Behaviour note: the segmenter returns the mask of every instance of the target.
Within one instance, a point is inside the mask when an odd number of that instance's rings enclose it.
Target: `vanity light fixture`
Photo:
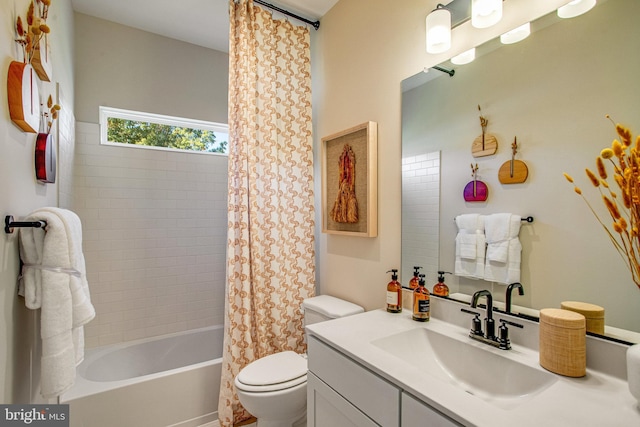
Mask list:
[[[503,0],[472,0],[472,7],[471,16],[472,26],[476,28],[487,28],[492,26],[500,21],[502,17],[502,6]]]
[[[475,60],[475,47],[474,47],[462,53],[451,58],[451,62],[454,64],[458,65],[462,65],[467,64]]]
[[[438,4],[435,10],[428,14],[426,18],[426,49],[428,53],[436,54],[446,52],[451,46],[451,12],[445,8],[443,4]]]
[[[587,12],[593,8],[596,4],[596,0],[574,0],[563,6],[557,9],[557,15],[561,18],[572,18],[583,14]]]
[[[500,36],[500,40],[502,44],[513,44],[522,41],[530,35],[530,23],[528,22],[512,30],[505,33]]]

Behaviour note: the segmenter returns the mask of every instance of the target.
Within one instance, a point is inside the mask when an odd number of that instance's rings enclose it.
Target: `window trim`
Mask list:
[[[228,156],[228,153],[212,152],[180,149],[165,147],[131,144],[119,142],[108,141],[108,137],[107,133],[108,129],[107,123],[109,118],[146,122],[164,125],[198,129],[229,134],[229,128],[227,124],[218,123],[200,120],[143,112],[103,106],[99,106],[100,145],[104,145],[133,148],[138,148],[160,150],[174,152]]]

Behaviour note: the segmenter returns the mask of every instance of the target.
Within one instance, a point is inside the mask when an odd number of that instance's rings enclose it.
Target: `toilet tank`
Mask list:
[[[305,325],[308,325],[337,318],[344,317],[364,312],[363,308],[357,305],[344,300],[327,295],[322,295],[303,300],[303,305]]]

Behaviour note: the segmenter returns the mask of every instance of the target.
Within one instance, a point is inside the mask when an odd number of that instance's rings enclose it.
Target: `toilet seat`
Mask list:
[[[261,358],[251,363],[241,370],[235,380],[235,384],[238,389],[248,392],[267,392],[287,389],[305,383],[307,379],[307,360],[304,356],[292,351],[285,351]]]

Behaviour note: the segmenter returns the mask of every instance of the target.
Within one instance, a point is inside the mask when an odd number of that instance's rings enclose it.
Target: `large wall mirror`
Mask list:
[[[603,220],[611,222],[599,193],[585,176],[585,168],[596,169],[595,159],[617,136],[607,114],[630,128],[635,138],[640,132],[640,27],[635,20],[640,14],[640,2],[636,0],[601,0],[594,9],[581,16],[570,19],[559,19],[555,13],[532,23],[532,35],[519,43],[497,47],[500,42],[490,42],[478,48],[479,55],[473,63],[457,66],[448,61],[440,65],[455,72],[454,77],[431,68],[428,82],[422,73],[403,82],[402,148],[404,163],[423,155],[437,157],[439,164],[439,210],[436,245],[428,258],[410,258],[417,239],[424,235],[424,230],[407,222],[403,224],[403,285],[408,283],[413,265],[425,266],[429,288],[437,281],[436,270],[454,271],[456,215],[469,213],[489,214],[507,212],[536,219],[521,226],[519,237],[522,244],[521,281],[526,295],[513,295],[513,304],[531,309],[559,307],[562,301],[582,301],[604,307],[608,334],[626,339],[625,331],[640,332],[640,290],[605,232],[585,202],[563,176],[565,172],[571,175]],[[506,286],[482,280],[446,276],[451,292],[469,295],[480,289],[489,289],[497,301],[504,301]],[[500,167],[512,157],[511,144],[517,136],[518,146],[516,157],[527,165],[529,174],[525,183],[502,185],[497,177]],[[474,158],[471,151],[473,140],[481,134],[478,105],[488,122],[487,132],[496,136],[499,150],[493,155]],[[463,189],[472,178],[470,166],[478,163],[478,178],[487,184],[490,193],[486,202],[464,202]],[[420,217],[415,210],[425,208],[403,197],[403,219]],[[408,182],[403,174],[403,189]]]

